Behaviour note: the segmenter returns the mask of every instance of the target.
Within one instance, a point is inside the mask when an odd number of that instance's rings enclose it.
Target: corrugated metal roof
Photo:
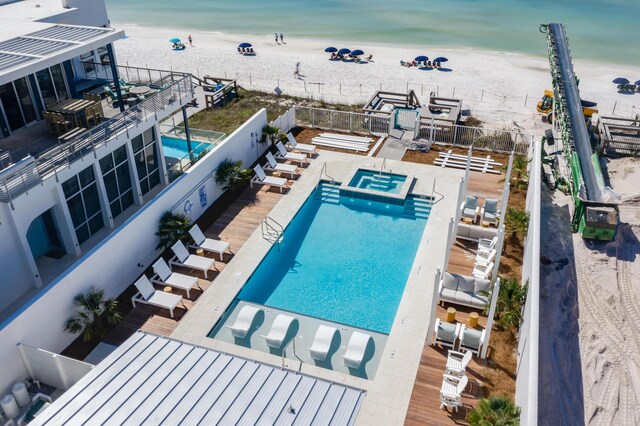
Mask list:
[[[345,386],[284,369],[139,331],[58,399],[31,423],[37,425],[79,424],[158,425],[193,424],[252,425],[256,424],[273,425],[349,425],[353,424],[365,394],[362,390]]]

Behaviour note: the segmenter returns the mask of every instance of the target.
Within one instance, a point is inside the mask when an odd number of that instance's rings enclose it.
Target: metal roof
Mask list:
[[[326,381],[289,370],[211,350],[168,338],[139,331],[58,399],[33,421],[34,425],[83,424],[154,425],[199,424],[250,425],[259,424],[334,425],[350,425],[354,423],[365,393],[361,390]]]
[[[57,24],[28,34],[19,36],[0,42],[0,84],[12,81],[53,65],[60,63],[101,46],[108,44],[124,36],[124,31],[111,28],[93,27]]]

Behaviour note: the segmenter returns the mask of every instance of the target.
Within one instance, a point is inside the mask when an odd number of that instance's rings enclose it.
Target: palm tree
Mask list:
[[[508,207],[505,214],[504,223],[507,231],[511,232],[511,237],[518,236],[518,235],[524,237],[527,233],[529,221],[529,214],[525,211],[521,209],[510,207]]]
[[[269,146],[272,146],[274,142],[278,137],[280,133],[280,129],[275,126],[265,125],[262,130],[262,136],[259,143],[269,143]]]
[[[515,155],[512,166],[510,181],[512,188],[517,189],[526,189],[528,185],[528,165],[530,161],[524,156],[520,155]],[[503,165],[500,170],[504,173],[506,173],[508,169],[508,165]],[[504,182],[504,179],[500,181],[500,182]]]
[[[501,283],[496,306],[495,317],[496,322],[500,327],[508,329],[518,328],[522,320],[522,309],[526,299],[527,293],[527,285],[521,286],[518,280],[514,278],[505,278]],[[483,314],[487,316],[491,305],[487,304],[484,308]],[[492,292],[482,292],[483,295],[491,299]]]
[[[480,399],[478,406],[469,413],[467,420],[472,426],[515,426],[519,425],[520,409],[513,403],[509,397],[503,395],[499,395]]]
[[[122,315],[118,309],[118,301],[114,299],[104,299],[104,290],[93,286],[86,294],[79,293],[74,296],[73,303],[78,308],[75,316],[67,320],[64,327],[65,331],[73,334],[80,333],[84,342],[89,342],[96,339],[101,339],[105,337],[108,331],[108,327],[116,324],[122,319]]]
[[[215,180],[217,184],[222,185],[223,189],[226,191],[230,189],[234,191],[236,190],[251,177],[251,171],[242,167],[242,161],[233,161],[229,159],[224,159],[218,166],[215,171]]]
[[[189,236],[188,231],[190,227],[190,220],[185,214],[177,214],[167,210],[161,217],[159,223],[158,230],[155,234],[160,239],[156,249],[166,249],[172,246],[178,240],[185,242],[189,240]]]

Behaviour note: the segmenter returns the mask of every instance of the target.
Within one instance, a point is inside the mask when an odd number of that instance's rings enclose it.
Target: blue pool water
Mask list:
[[[426,222],[425,218],[415,219],[401,216],[403,207],[340,197],[340,204],[319,201],[312,194],[286,229],[279,250],[277,244],[273,246],[240,292],[239,299],[257,303],[374,331],[389,333],[395,317]]]
[[[348,186],[377,191],[396,194],[400,192],[407,177],[403,175],[399,175],[387,173],[381,173],[368,170],[358,170],[352,179]]]
[[[171,157],[181,159],[188,155],[187,143],[186,140],[167,136],[161,136],[163,148],[163,153],[165,157]],[[203,152],[211,144],[192,140],[191,143],[193,152],[196,156]]]

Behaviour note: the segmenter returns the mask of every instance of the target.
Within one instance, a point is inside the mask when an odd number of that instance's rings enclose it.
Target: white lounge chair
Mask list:
[[[147,275],[142,275],[134,284],[139,292],[131,298],[133,307],[137,306],[135,302],[140,303],[147,304],[162,308],[167,308],[170,312],[171,318],[174,318],[173,311],[176,306],[181,303],[186,310],[182,296],[161,291],[155,290],[153,286],[146,276]]]
[[[279,158],[299,163],[302,167],[302,164],[307,162],[307,158],[306,154],[288,152],[284,146],[281,142],[277,142],[276,147],[278,151],[276,154],[276,158]]]
[[[482,222],[487,222],[492,225],[496,225],[500,214],[498,207],[498,199],[486,199],[480,213]]]
[[[315,360],[322,361],[326,359],[335,335],[339,331],[335,328],[324,325],[320,325],[318,328],[312,344],[308,349],[310,353],[310,357]]]
[[[281,193],[282,193],[283,188],[287,188],[288,181],[286,178],[271,176],[267,176],[262,168],[259,164],[254,167],[254,171],[256,175],[251,179],[250,184],[251,188],[253,185],[253,183],[257,183],[271,186],[278,187]]]
[[[462,214],[462,218],[471,219],[474,223],[479,212],[478,202],[478,198],[474,196],[467,195],[465,201],[463,208]]]
[[[433,344],[437,344],[443,347],[446,346],[455,349],[456,341],[459,331],[460,323],[456,323],[454,324],[446,322],[442,322],[438,317],[435,322],[434,331],[434,338]]]
[[[473,277],[479,279],[488,279],[488,278],[492,271],[494,266],[494,262],[482,263],[477,262],[474,264]]]
[[[287,138],[292,149],[292,150],[301,152],[307,154],[311,155],[315,153],[316,149],[315,145],[309,144],[298,143],[292,133],[288,133]]]
[[[188,246],[195,249],[202,249],[209,252],[218,253],[222,262],[223,258],[223,253],[230,250],[230,243],[228,242],[210,238],[206,238],[196,223],[189,231],[189,233],[193,239],[196,244]]]
[[[266,341],[267,345],[273,348],[278,349],[281,347],[286,337],[290,327],[295,319],[295,318],[284,314],[280,314],[276,316],[268,335],[261,335]]]
[[[297,170],[297,166],[290,164],[278,163],[277,161],[271,152],[268,152],[266,156],[267,162],[264,166],[264,170],[270,171],[290,174],[291,178],[298,174]]]
[[[192,276],[178,273],[172,271],[163,258],[159,258],[153,265],[153,269],[155,274],[150,281],[154,284],[168,286],[186,291],[187,298],[190,298],[190,290],[197,286],[200,290],[204,290],[199,285],[197,278]]]
[[[206,280],[208,271],[212,266],[215,267],[215,261],[209,258],[190,254],[184,244],[179,240],[171,247],[175,255],[169,262],[170,266],[176,265],[192,269],[195,269],[203,271]]]
[[[475,263],[485,265],[493,261],[497,253],[497,249],[496,251],[495,249],[488,252],[481,251],[477,252],[476,256]]]
[[[461,377],[466,373],[466,368],[472,358],[472,353],[470,352],[463,353],[461,352],[449,350],[448,355],[447,362],[445,368],[445,374]]]
[[[479,356],[485,342],[485,330],[480,331],[472,328],[468,328],[462,323],[458,335],[460,341],[459,350],[462,351],[467,351]]]
[[[244,339],[251,328],[256,317],[258,313],[262,311],[262,309],[255,306],[249,305],[244,305],[241,309],[237,316],[235,321],[233,325],[225,325],[225,327],[229,328],[233,336],[237,338]]]
[[[458,407],[463,407],[461,395],[468,383],[468,379],[467,375],[460,377],[451,376],[444,374],[440,394],[441,409],[445,407],[447,408],[451,407],[457,411]]]
[[[373,338],[368,334],[354,331],[350,339],[345,354],[343,355],[345,366],[356,369],[360,368],[362,362],[369,342]]]
[[[498,237],[496,236],[491,239],[483,238],[482,238],[478,241],[478,245],[477,252],[489,252],[495,249],[496,246],[498,241]]]

